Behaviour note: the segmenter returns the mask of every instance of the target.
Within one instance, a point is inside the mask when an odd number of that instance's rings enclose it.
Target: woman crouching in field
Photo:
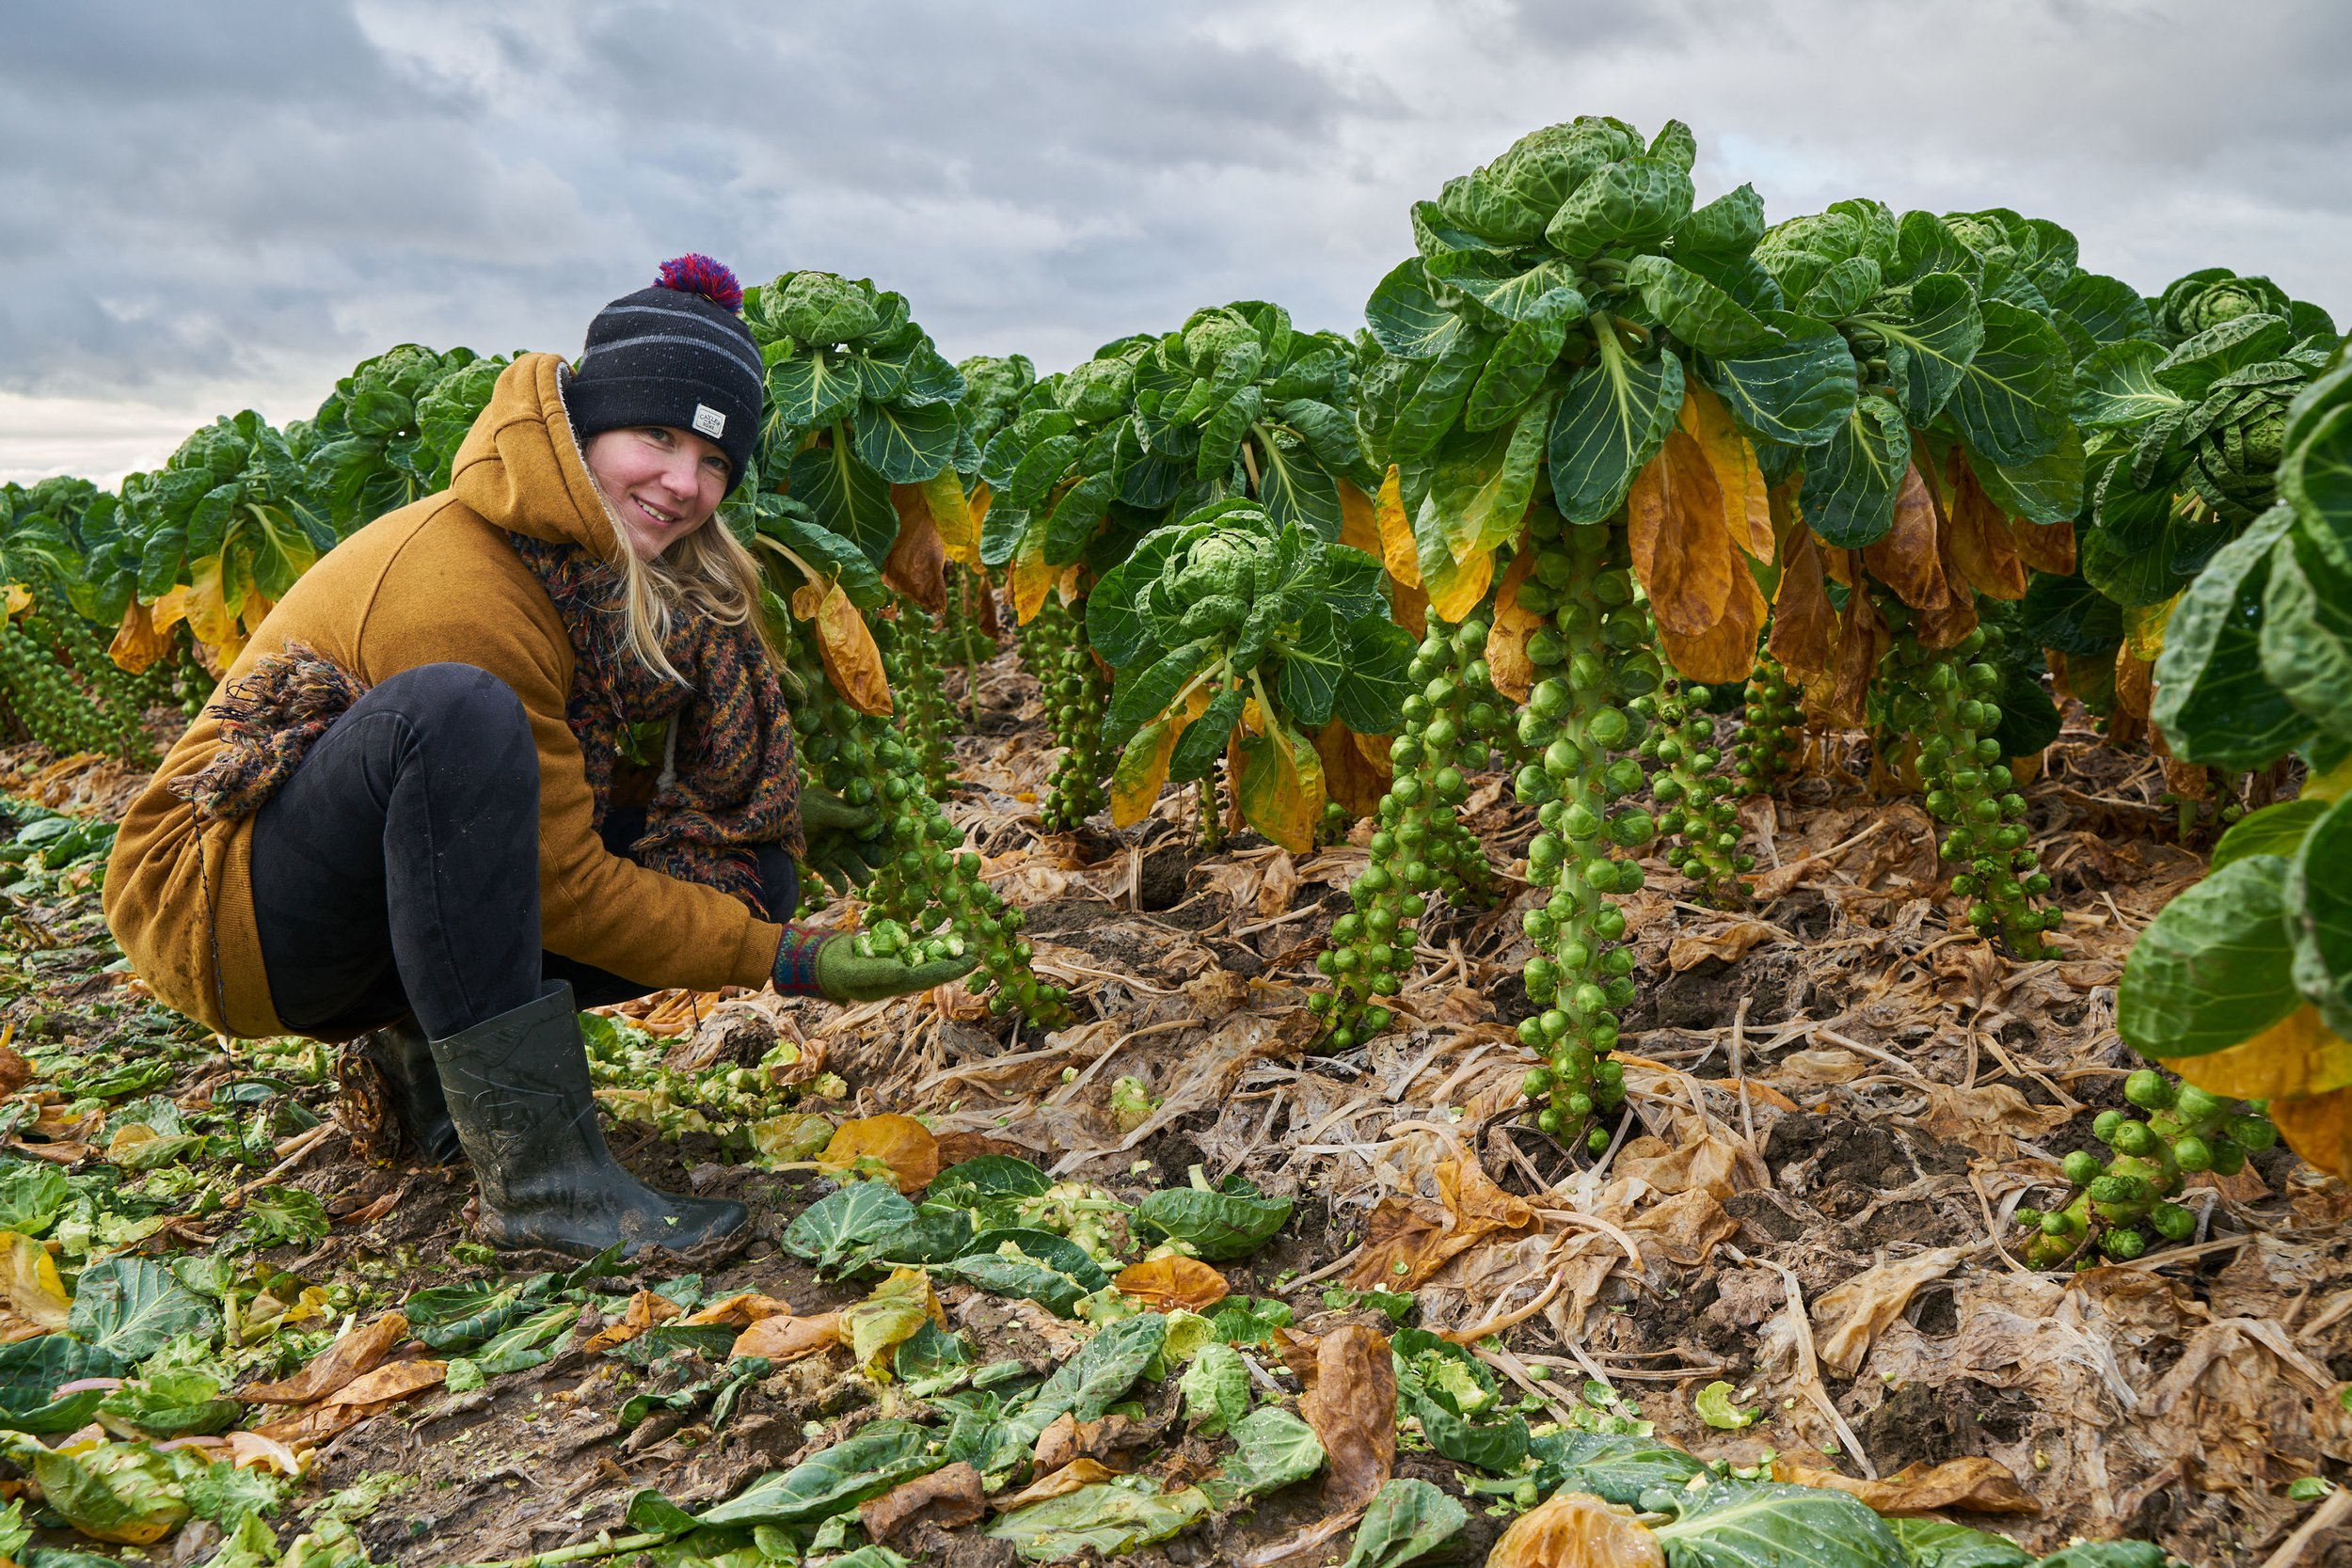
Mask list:
[[[104,887],[108,922],[139,974],[164,1002],[227,1035],[357,1039],[390,1083],[395,1114],[429,1158],[467,1157],[478,1178],[485,1231],[498,1244],[591,1253],[613,1244],[686,1247],[741,1227],[743,1206],[656,1192],[615,1164],[600,1133],[576,1009],[667,988],[738,985],[856,1001],[928,989],[969,971],[970,959],[911,967],[786,923],[795,907],[803,834],[845,836],[868,824],[836,798],[801,791],[789,718],[761,623],[755,562],[713,515],[753,453],[764,376],[731,274],[704,257],[685,257],[596,317],[577,372],[555,355],[525,355],[507,369],[455,458],[450,489],[382,516],[335,547],[268,613],[210,705],[171,751],[121,827]],[[667,728],[660,782],[642,807],[615,799],[624,740]]]

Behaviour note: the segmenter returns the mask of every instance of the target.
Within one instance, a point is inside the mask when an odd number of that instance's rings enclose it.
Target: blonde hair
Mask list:
[[[607,521],[614,557],[611,563],[622,574],[624,639],[644,668],[680,685],[690,684],[669,660],[663,647],[681,613],[694,613],[730,628],[750,623],[765,655],[772,660],[778,657],[762,607],[763,585],[757,562],[728,528],[718,512],[652,562],[642,561],[628,544],[628,534],[587,456],[588,439],[580,437],[569,415],[570,365],[560,360],[556,394],[564,413],[561,431],[587,476]]]
[[[633,653],[646,668],[682,685],[688,683],[668,659],[663,647],[682,613],[701,616],[729,628],[749,623],[769,657],[775,656],[761,606],[762,586],[758,563],[716,514],[653,561],[640,560],[616,524],[614,531],[624,587],[623,610],[625,636]]]

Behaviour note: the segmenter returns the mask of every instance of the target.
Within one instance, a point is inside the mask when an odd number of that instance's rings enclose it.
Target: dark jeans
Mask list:
[[[582,1007],[626,1000],[653,989],[542,949],[538,860],[539,759],[522,703],[500,678],[468,664],[431,664],[402,673],[374,687],[333,723],[256,816],[249,877],[265,969],[278,1017],[289,1029],[329,1038],[347,1037],[410,1015],[436,1040],[538,999],[547,981],[569,981]],[[797,872],[787,852],[770,845],[759,851],[767,908],[786,919],[797,901]],[[642,809],[614,808],[602,828],[606,846],[621,855],[644,828]]]

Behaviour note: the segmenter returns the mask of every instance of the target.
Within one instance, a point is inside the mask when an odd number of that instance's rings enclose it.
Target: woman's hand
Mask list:
[[[880,816],[876,807],[856,807],[830,791],[810,787],[803,789],[801,814],[806,848],[803,859],[835,894],[866,885],[887,853],[880,832]]]
[[[977,965],[977,954],[910,965],[898,956],[862,957],[856,952],[854,936],[846,933],[829,938],[818,946],[815,960],[815,978],[820,995],[836,1002],[869,1002],[927,990],[967,975]]]

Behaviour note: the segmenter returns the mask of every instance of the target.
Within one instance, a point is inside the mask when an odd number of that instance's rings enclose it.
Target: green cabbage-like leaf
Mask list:
[[[2293,951],[2292,974],[2298,992],[2318,1008],[2323,1022],[2338,1035],[2352,1038],[2352,885],[2344,874],[2352,864],[2352,795],[2338,800],[2310,827],[2289,864],[2282,891],[2285,919]]]
[[[1671,1568],[1793,1568],[1801,1563],[1834,1568],[1908,1568],[1902,1548],[1883,1520],[1857,1498],[1839,1491],[1777,1483],[1758,1484],[1719,1481],[1697,1494],[1677,1519],[1657,1527],[1654,1532]]]
[[[2205,1054],[2235,1045],[2283,1019],[2303,1002],[2295,986],[2289,933],[2284,921],[2287,861],[2265,854],[2234,861],[2176,896],[2137,938],[2127,958],[2117,994],[2117,1029],[2126,1043],[2146,1056],[2168,1057]]]

